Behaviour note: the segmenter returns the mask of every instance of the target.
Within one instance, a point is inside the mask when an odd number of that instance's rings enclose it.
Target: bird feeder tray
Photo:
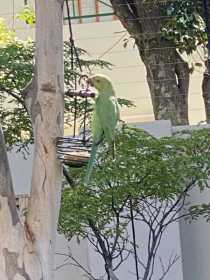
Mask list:
[[[61,137],[57,139],[57,150],[58,158],[65,164],[74,167],[81,167],[87,164],[87,161],[88,163],[90,157],[91,145],[90,141],[84,141],[83,139],[74,137],[69,137],[65,136],[67,137]]]

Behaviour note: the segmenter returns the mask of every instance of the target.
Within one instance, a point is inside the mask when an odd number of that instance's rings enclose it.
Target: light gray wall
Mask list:
[[[210,223],[205,222],[204,220],[200,218],[199,221],[189,223],[184,220],[180,221],[180,232],[182,252],[183,264],[183,270],[184,280],[210,280]],[[202,193],[197,190],[193,190],[188,200],[189,206],[194,205],[202,203],[210,203],[210,191],[208,190]]]
[[[182,252],[182,259],[184,280],[210,280],[210,223],[207,223],[204,219],[200,218],[199,220],[191,223],[189,223],[184,220],[180,221],[180,232]],[[210,203],[210,189],[206,190],[201,193],[198,189],[194,189],[189,197],[187,202],[189,206],[196,205],[203,203]],[[180,131],[184,129],[193,129],[210,128],[210,125],[198,125],[196,126],[182,126],[173,128],[173,132]]]

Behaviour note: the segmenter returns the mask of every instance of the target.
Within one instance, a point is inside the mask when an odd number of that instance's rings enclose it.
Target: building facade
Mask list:
[[[133,41],[113,14],[112,10],[110,6],[109,0],[71,0],[69,3],[73,26],[73,30],[76,46],[80,47],[86,50],[91,58],[99,58],[107,61],[113,64],[112,70],[105,70],[93,69],[93,72],[102,72],[109,75],[112,79],[118,96],[133,101],[136,107],[122,110],[122,118],[129,122],[137,122],[150,121],[154,120],[151,100],[146,78],[146,73],[144,65],[140,58],[137,50],[134,45]],[[30,27],[16,19],[16,15],[23,7],[26,2],[32,8],[34,4],[34,0],[9,0],[0,2],[0,17],[3,17],[9,26],[16,31],[18,37],[22,39],[34,38],[34,28]],[[189,118],[191,123],[195,124],[205,120],[204,107],[201,88],[203,69],[197,67],[191,77],[189,95]],[[69,37],[68,25],[66,20],[67,12],[64,5],[64,39],[68,41]],[[195,54],[188,60],[197,61],[197,55]],[[125,39],[128,39],[128,44],[126,48],[124,46]]]

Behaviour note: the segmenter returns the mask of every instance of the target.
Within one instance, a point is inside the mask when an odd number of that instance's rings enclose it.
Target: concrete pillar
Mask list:
[[[203,218],[198,218],[200,219],[191,223],[184,220],[180,221],[180,235],[182,255],[182,263],[184,280],[210,280],[210,223],[206,222]],[[203,203],[210,203],[210,190],[207,190],[201,193],[197,190],[193,190],[188,200],[189,206],[196,205]]]
[[[206,222],[203,218],[199,218],[198,220],[191,223],[185,220],[180,221],[180,235],[182,255],[182,260],[183,274],[184,280],[210,280],[210,223]],[[187,207],[204,203],[210,203],[210,190],[206,190],[202,192],[199,191],[199,189],[194,189],[191,193],[187,201]],[[210,128],[209,124],[204,126],[193,126],[175,127],[174,131],[185,129],[193,129]]]

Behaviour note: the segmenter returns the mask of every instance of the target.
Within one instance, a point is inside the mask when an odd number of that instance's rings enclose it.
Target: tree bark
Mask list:
[[[34,249],[33,242],[29,233],[27,229],[21,223],[17,213],[15,197],[12,182],[7,155],[4,142],[2,130],[0,128],[0,228],[1,232],[0,237],[0,279],[5,280],[40,280],[45,278],[42,278],[42,273],[39,259]]]
[[[165,4],[157,2],[140,0],[136,1],[128,0],[111,0],[115,12],[122,24],[133,38],[134,38],[141,58],[146,67],[147,75],[147,81],[149,86],[155,119],[170,119],[173,125],[181,125],[188,124],[188,101],[189,79],[189,71],[188,64],[185,62],[177,51],[175,45],[162,38],[161,29],[163,22],[162,10],[164,9]]]
[[[34,153],[33,170],[31,192],[29,204],[29,211],[26,220],[26,224],[33,239],[34,244],[41,263],[44,280],[49,280],[53,279],[53,262],[55,246],[55,240],[60,203],[62,172],[62,166],[57,158],[56,147],[56,138],[63,136],[63,101],[64,95],[63,52],[62,21],[63,23],[62,12],[63,1],[56,0],[36,0],[36,50],[35,54],[36,62],[37,82],[36,86],[37,90],[32,100],[31,113],[31,118],[34,134]]]
[[[62,166],[57,158],[56,147],[56,138],[63,136],[63,110],[64,88],[63,53],[63,40],[62,33],[63,19],[62,14],[63,0],[36,0],[36,50],[35,57],[36,63],[35,72],[35,76],[31,84],[25,89],[26,105],[30,114],[34,135],[34,153],[32,179],[29,206],[24,225],[22,225],[18,217],[10,173],[2,134],[0,131],[0,244],[0,279],[5,280],[53,280],[55,240],[60,203],[62,172]]]
[[[148,51],[144,51],[144,54],[141,50],[141,46],[137,45],[143,61],[145,65],[147,72],[147,80],[149,87],[153,106],[154,114],[156,120],[165,119],[170,119],[173,125],[185,125],[189,123],[188,116],[188,101],[189,79],[189,70],[187,64],[177,52],[175,49],[163,49],[165,48],[156,49],[148,48]]]

